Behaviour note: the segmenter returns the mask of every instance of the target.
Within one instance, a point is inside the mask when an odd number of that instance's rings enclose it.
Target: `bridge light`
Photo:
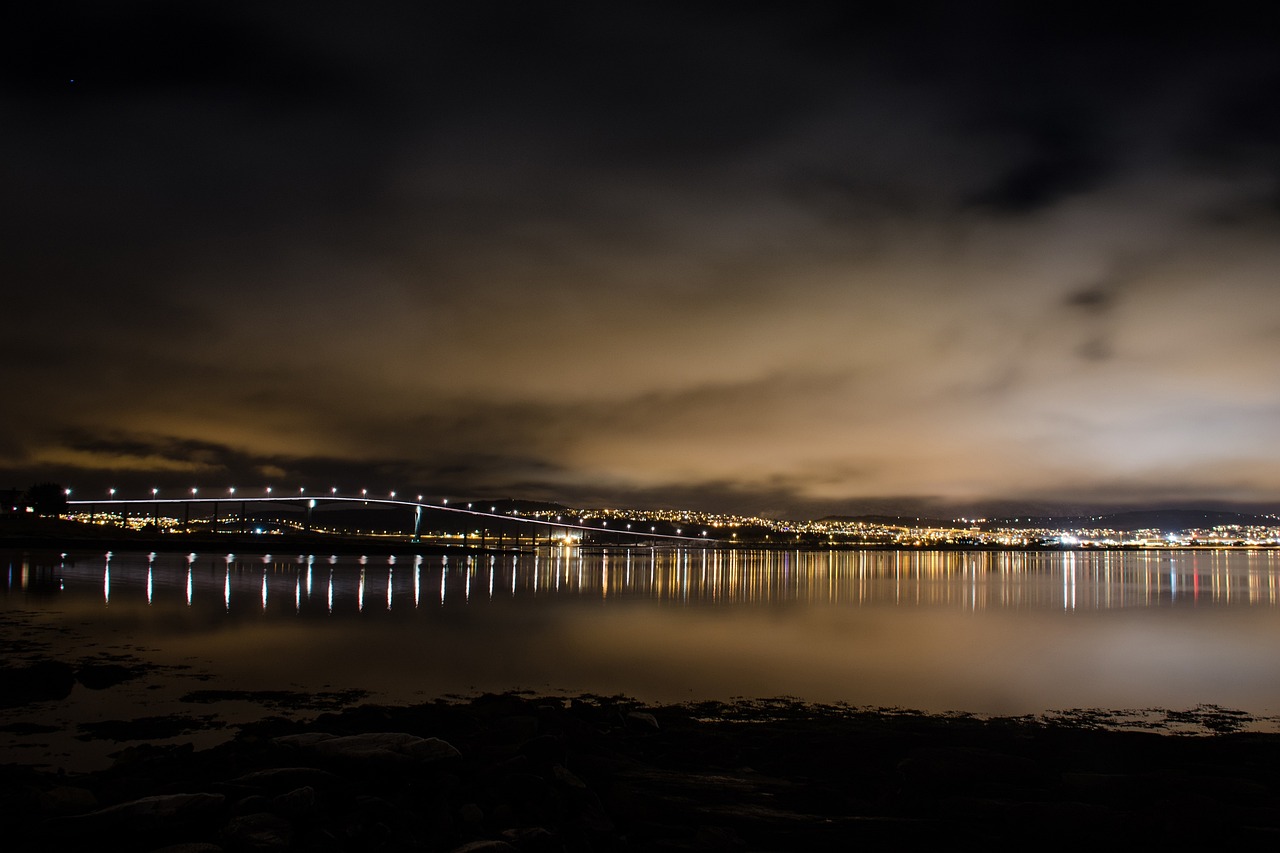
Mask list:
[[[108,490],[109,496],[113,499],[116,492],[116,488],[109,488]]]
[[[272,487],[268,486],[267,486],[265,490],[268,497],[270,497],[272,491]]]
[[[153,499],[157,497],[158,493],[158,488],[152,488]]]
[[[332,487],[334,488],[331,488],[331,494],[335,495],[336,496],[337,491],[338,491],[336,487]]]
[[[197,487],[193,487],[191,491],[194,498],[198,493],[198,489]]]
[[[229,495],[233,497],[236,491],[236,487],[229,487]]]
[[[396,497],[396,493],[394,490],[390,492],[390,498],[394,499]]]
[[[69,497],[72,493],[72,489],[70,488],[66,488],[65,491],[65,495]]]

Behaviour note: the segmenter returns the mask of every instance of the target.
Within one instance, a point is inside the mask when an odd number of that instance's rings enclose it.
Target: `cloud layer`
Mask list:
[[[1274,501],[1280,466],[1271,444],[1280,412],[1280,304],[1273,296],[1280,252],[1280,127],[1273,108],[1280,58],[1264,29],[1230,19],[1098,24],[1083,13],[1031,16],[997,4],[870,15],[820,3],[760,15],[665,3],[525,7],[481,2],[460,8],[132,4],[76,7],[25,22],[2,77],[7,171],[0,242],[9,327],[0,347],[0,378],[11,413],[0,422],[0,469],[18,477],[161,482],[353,478],[440,491],[792,510],[911,498],[946,502]]]

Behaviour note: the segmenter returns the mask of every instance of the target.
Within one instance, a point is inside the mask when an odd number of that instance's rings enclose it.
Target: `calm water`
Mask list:
[[[70,728],[94,719],[127,719],[176,711],[246,718],[262,712],[249,702],[194,706],[177,699],[193,689],[280,690],[365,689],[378,701],[404,701],[487,690],[623,693],[650,701],[789,695],[816,701],[1009,715],[1072,708],[1187,708],[1209,703],[1269,716],[1280,712],[1280,554],[1267,551],[1077,553],[757,552],[623,548],[605,552],[556,549],[521,555],[375,558],[281,555],[70,554],[65,557],[0,555],[0,609],[10,661],[48,654],[72,661],[112,655],[163,666],[162,673],[102,691],[76,690],[65,702],[0,712],[0,723],[42,718]],[[5,735],[10,748],[40,748],[17,735]]]

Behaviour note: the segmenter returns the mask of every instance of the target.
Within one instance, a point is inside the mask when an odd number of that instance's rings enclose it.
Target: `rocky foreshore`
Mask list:
[[[1089,714],[1067,719],[984,719],[810,705],[786,700],[648,707],[620,697],[537,697],[508,694],[403,707],[359,706],[301,722],[272,717],[243,728],[233,740],[211,749],[143,744],[126,747],[107,770],[72,777],[13,764],[0,768],[6,850],[126,850],[201,853],[248,851],[791,851],[881,849],[902,844],[980,844],[997,847],[1056,842],[1106,845],[1210,844],[1216,846],[1280,840],[1280,735],[1232,731],[1239,719],[1209,708],[1202,723],[1223,732],[1198,736],[1104,729]]]

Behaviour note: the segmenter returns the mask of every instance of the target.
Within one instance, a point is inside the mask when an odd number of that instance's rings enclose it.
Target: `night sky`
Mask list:
[[[80,490],[289,485],[693,508],[787,515],[922,507],[1264,504],[1280,499],[1280,44],[1276,22],[1213,3],[1184,14],[1148,4],[1133,16],[1071,4],[784,3],[768,11],[694,3],[49,3],[6,17],[0,49],[1,488],[54,478]]]

